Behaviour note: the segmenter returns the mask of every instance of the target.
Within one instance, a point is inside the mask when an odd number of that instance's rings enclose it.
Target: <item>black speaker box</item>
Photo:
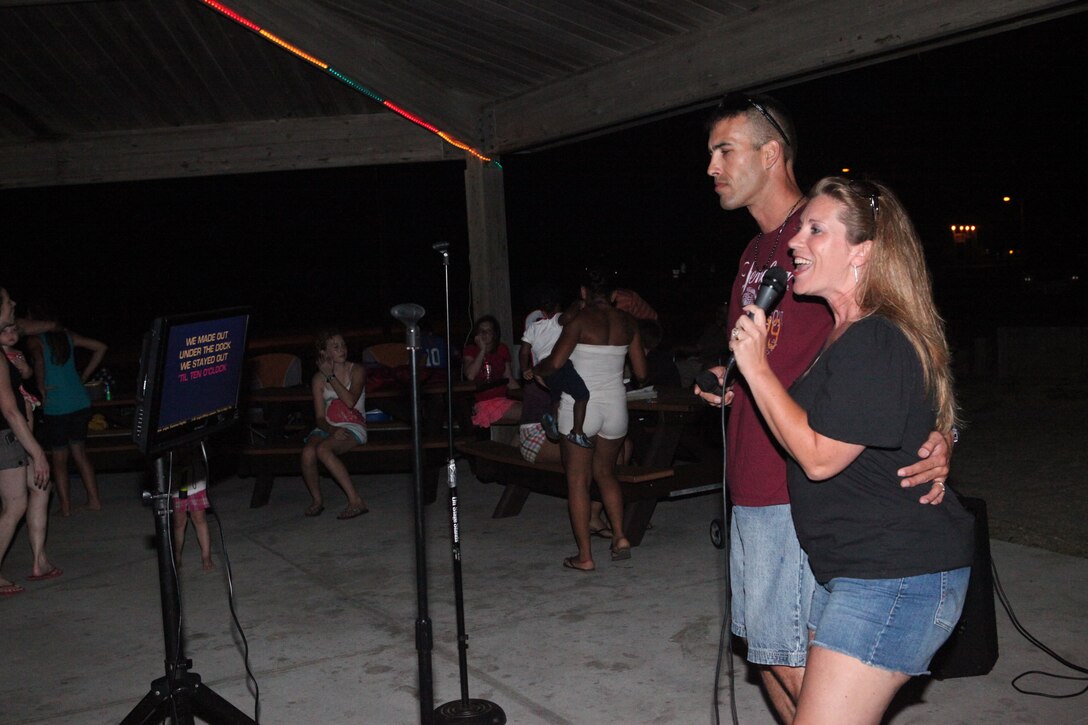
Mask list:
[[[975,552],[969,583],[961,616],[951,636],[933,657],[930,667],[932,677],[939,679],[985,675],[991,671],[998,658],[998,647],[987,511],[985,501],[978,498],[957,496],[963,507],[975,517]]]

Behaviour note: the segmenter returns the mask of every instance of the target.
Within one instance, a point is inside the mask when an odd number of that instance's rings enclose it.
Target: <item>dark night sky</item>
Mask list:
[[[21,303],[50,302],[77,331],[108,340],[137,337],[155,315],[237,304],[252,305],[256,334],[311,328],[326,321],[346,325],[384,323],[391,304],[412,300],[441,316],[442,268],[430,244],[447,239],[453,246],[456,319],[467,319],[463,163],[450,163],[234,176],[185,180],[0,191],[9,225],[4,282]],[[1079,174],[1084,165],[1082,72],[1087,13],[772,91],[794,113],[800,136],[799,178],[803,188],[845,165],[888,182],[901,195],[927,243],[943,306],[958,305],[957,290],[973,299],[997,293],[992,276],[962,289],[945,257],[951,222],[978,223],[995,245],[1018,236],[1018,208],[1000,203],[1003,193],[1024,199],[1024,259],[1035,269],[1063,269],[1054,260],[1084,259]],[[611,254],[642,294],[676,321],[676,333],[724,294],[726,272],[755,228],[745,212],[721,212],[706,174],[704,109],[692,113],[536,153],[503,157],[515,317],[528,307],[527,291],[586,262],[591,254]],[[683,264],[686,272],[678,281],[670,273]]]

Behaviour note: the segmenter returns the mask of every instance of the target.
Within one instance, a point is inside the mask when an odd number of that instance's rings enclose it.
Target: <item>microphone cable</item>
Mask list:
[[[260,703],[259,684],[250,666],[249,653],[249,644],[236,612],[234,596],[233,577],[222,522],[214,507],[209,507],[209,511],[215,519],[219,533],[222,555],[227,575],[228,595],[228,606],[234,626],[238,633],[243,645],[243,661],[247,679],[253,683],[254,693],[254,722],[259,725]],[[209,457],[204,441],[200,440],[200,448],[205,466],[206,482],[211,481]],[[180,635],[178,640],[180,648]]]
[[[180,660],[182,653],[182,618],[181,613],[182,605],[180,589],[180,578],[177,567],[177,562],[174,550],[173,533],[172,504],[170,508],[171,517],[165,527],[165,545],[168,551],[171,564],[171,571],[174,582],[175,610],[178,614],[178,624],[175,641],[176,647],[172,663],[176,665]],[[168,502],[172,502],[173,490],[173,458],[174,452],[172,448],[168,453],[167,464],[168,468],[166,497]],[[167,667],[168,692],[172,695],[175,691],[175,683],[176,667]],[[171,696],[172,722],[178,721],[179,715],[177,708],[177,703]]]
[[[730,525],[728,513],[728,492],[726,484],[727,443],[726,428],[726,407],[723,400],[720,410],[719,422],[722,447],[722,485],[723,507],[722,546],[725,556],[725,601],[715,670],[713,690],[713,708],[715,725],[720,725],[719,687],[724,649],[728,657],[728,677],[730,706],[733,725],[739,725],[736,703],[735,668],[731,629],[731,608],[732,604],[731,585],[731,548]],[[721,393],[724,399],[725,391],[724,386]]]
[[[995,562],[991,555],[990,562],[993,579],[994,590],[1001,604],[1017,632],[1033,645],[1053,659],[1065,666],[1080,673],[1088,674],[1088,669],[1077,665],[1063,658],[1029,632],[1020,622],[1014,612],[1008,597],[1001,584]],[[1088,689],[1088,684],[1076,692],[1068,694],[1054,694],[1024,689],[1017,684],[1019,680],[1031,675],[1038,675],[1055,679],[1088,682],[1088,677],[1081,677],[1061,675],[1035,670],[1030,670],[1022,673],[1014,678],[1010,683],[1019,693],[1055,699],[1064,699],[1076,697],[1084,694]]]

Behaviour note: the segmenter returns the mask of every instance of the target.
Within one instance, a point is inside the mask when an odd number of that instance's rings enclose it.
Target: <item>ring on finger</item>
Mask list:
[[[737,340],[739,340],[739,328],[733,328],[731,334],[732,339]]]

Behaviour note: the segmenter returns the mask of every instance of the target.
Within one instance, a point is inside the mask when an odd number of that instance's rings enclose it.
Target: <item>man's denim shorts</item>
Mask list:
[[[805,665],[808,643],[809,608],[815,583],[806,555],[798,543],[789,504],[763,507],[733,507],[730,531],[730,556],[732,604],[732,632],[747,640],[747,659],[754,664],[801,667]]]
[[[817,585],[813,596],[809,627],[815,631],[814,645],[850,656],[870,666],[914,676],[928,674],[929,661],[950,635],[961,614],[970,574],[970,566],[948,571],[896,579],[875,579],[833,578],[824,585]]]

